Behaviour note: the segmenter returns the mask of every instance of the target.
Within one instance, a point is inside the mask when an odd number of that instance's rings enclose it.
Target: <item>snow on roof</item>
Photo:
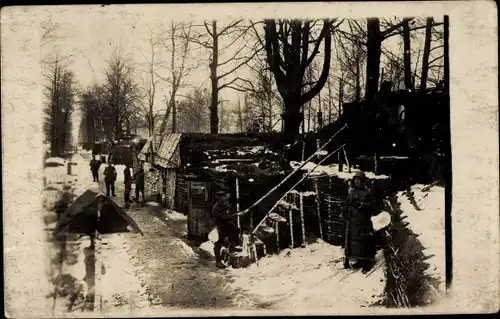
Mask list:
[[[150,137],[142,149],[138,157],[140,160],[144,161],[146,160],[146,156],[150,151],[151,143],[154,137],[155,155],[155,164],[162,167],[167,168],[174,168],[178,167],[180,163],[178,159],[174,157],[175,152],[180,142],[182,134],[180,133],[174,133],[170,134],[166,134],[162,136],[158,134],[153,137]]]
[[[427,261],[431,266],[427,271],[432,275],[439,276],[442,283],[445,279],[445,239],[444,212],[445,196],[443,187],[434,186],[427,192],[422,192],[423,185],[418,184],[411,187],[419,211],[402,192],[397,193],[398,200],[401,204],[402,216],[407,216],[408,227],[416,234],[421,235],[417,238],[425,248],[424,253],[427,255],[435,255]],[[444,289],[443,284],[441,284],[439,289]]]
[[[352,179],[355,173],[361,170],[356,169],[351,169],[351,173],[347,172],[347,167],[344,166],[343,172],[339,172],[338,164],[332,164],[327,166],[321,165],[316,166],[316,163],[309,162],[301,169],[308,171],[315,170],[309,175],[312,176],[324,175],[333,176],[337,176],[342,179]],[[372,179],[388,179],[389,177],[385,175],[377,175],[372,172],[364,172],[367,178]],[[291,161],[290,164],[293,170],[297,168],[304,162],[299,162]]]

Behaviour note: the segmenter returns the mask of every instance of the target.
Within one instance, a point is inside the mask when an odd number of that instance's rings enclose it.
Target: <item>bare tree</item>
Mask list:
[[[403,32],[402,37],[403,35],[404,58],[404,75],[405,89],[409,90],[413,89],[412,73],[411,66],[411,51],[410,30],[409,23],[411,19],[405,18],[403,21]]]
[[[179,123],[178,127],[180,132],[209,132],[209,120],[206,108],[207,103],[210,97],[203,91],[196,87],[192,92],[185,96],[185,99],[179,102],[178,109],[178,117]]]
[[[108,136],[104,133],[106,132],[105,123],[103,115],[106,109],[106,103],[104,99],[104,88],[98,85],[94,85],[81,93],[80,98],[80,109],[82,116],[81,126],[85,127],[84,131],[86,133],[82,138],[88,142],[93,142],[96,141]]]
[[[237,20],[221,26],[217,21],[214,20],[210,23],[204,22],[205,33],[200,35],[191,37],[191,41],[210,51],[209,63],[211,87],[210,116],[210,129],[211,133],[218,133],[219,127],[219,118],[218,114],[219,94],[223,89],[228,88],[235,89],[241,91],[238,84],[247,80],[233,75],[237,70],[248,64],[253,58],[262,48],[258,42],[249,41],[245,38],[254,24],[245,25],[243,20]],[[222,57],[226,51],[232,52],[228,58]]]
[[[265,48],[270,69],[274,75],[279,93],[283,99],[285,109],[282,116],[284,121],[284,132],[288,134],[298,134],[303,117],[301,113],[301,107],[319,93],[327,81],[330,67],[331,53],[331,33],[338,25],[333,26],[333,20],[323,20],[322,26],[317,37],[311,31],[319,21],[302,20],[266,20],[264,29],[265,33]],[[311,84],[310,89],[304,92],[304,87],[310,84],[304,82],[306,70],[318,54],[322,43],[324,44],[323,67],[318,80]],[[310,53],[310,45],[312,45],[312,50]]]
[[[179,89],[184,86],[183,79],[190,74],[193,69],[197,68],[197,65],[187,65],[187,60],[190,50],[192,27],[192,23],[178,22],[172,21],[169,28],[161,38],[160,43],[166,51],[170,53],[170,61],[165,63],[164,66],[167,70],[168,76],[160,75],[160,71],[155,74],[161,79],[170,85],[170,95],[167,101],[167,109],[160,128],[160,133],[162,137],[165,130],[169,115],[172,114],[172,132],[177,132],[177,117],[176,100]],[[179,59],[181,63],[177,63]]]
[[[146,120],[146,124],[148,129],[148,134],[150,137],[154,135],[155,129],[154,111],[154,107],[156,92],[156,88],[158,83],[158,79],[156,74],[158,61],[157,60],[156,53],[158,41],[151,28],[149,28],[149,36],[147,40],[149,47],[149,55],[147,56],[140,52],[144,58],[146,62],[146,70],[145,75],[143,79],[143,84],[141,87],[146,99],[146,103],[143,107]],[[154,150],[154,144],[153,147]]]
[[[45,76],[47,81],[45,88],[46,105],[44,109],[45,117],[43,126],[46,140],[50,142],[51,156],[59,156],[70,144],[72,124],[71,117],[75,108],[77,89],[77,84],[73,73],[61,61],[56,58],[51,67],[51,72]]]
[[[137,121],[140,113],[139,105],[140,101],[140,91],[138,86],[134,80],[134,71],[129,61],[121,52],[117,51],[108,62],[108,66],[105,72],[104,97],[106,102],[106,108],[103,115],[107,125],[112,126],[112,131],[108,131],[108,137],[112,139],[121,139],[124,133],[130,134],[133,127],[137,125]]]

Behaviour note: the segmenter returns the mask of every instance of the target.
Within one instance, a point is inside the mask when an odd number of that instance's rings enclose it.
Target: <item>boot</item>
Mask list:
[[[372,261],[368,259],[366,259],[362,261],[362,273],[364,274],[368,272],[372,269],[373,265]]]
[[[343,265],[345,269],[349,269],[350,267],[349,263],[349,259],[348,257],[344,257],[344,260]]]

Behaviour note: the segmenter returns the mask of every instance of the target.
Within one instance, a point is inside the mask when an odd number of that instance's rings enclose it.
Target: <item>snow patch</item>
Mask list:
[[[199,247],[201,250],[207,253],[213,257],[215,257],[214,252],[214,243],[210,241],[205,241],[207,242],[202,243]]]
[[[373,225],[374,230],[377,231],[382,229],[388,226],[391,222],[391,216],[388,212],[384,211],[381,212],[381,213],[375,216],[371,217],[371,218]]]
[[[185,242],[178,238],[175,238],[174,241],[176,244],[180,246],[188,257],[196,257],[198,256],[190,246],[185,243]]]
[[[289,192],[292,194],[302,194],[303,197],[316,196],[316,193],[311,191],[301,192],[300,192],[296,190],[293,190]]]
[[[362,308],[378,300],[382,294],[385,286],[383,256],[381,250],[377,255],[377,262],[372,271],[368,276],[359,271],[355,272],[343,269],[343,252],[341,248],[327,244],[321,240],[303,248],[283,250],[280,254],[264,257],[259,261],[259,265],[253,264],[247,268],[229,269],[230,274],[235,278],[232,284],[235,288],[242,289],[255,296],[263,302],[268,302],[274,305],[273,308],[282,310],[301,309],[331,309],[339,307]]]
[[[177,221],[187,221],[187,216],[176,211],[167,210],[165,214],[166,214],[168,220]]]
[[[428,192],[421,192],[425,185],[418,184],[411,187],[418,210],[410,201],[407,196],[400,192],[397,195],[399,203],[401,204],[400,209],[403,211],[402,216],[407,216],[408,227],[416,234],[421,235],[417,238],[425,248],[424,253],[427,255],[435,255],[426,261],[432,266],[427,270],[433,277],[439,277],[441,282],[440,289],[444,289],[445,271],[445,241],[444,210],[445,196],[443,187],[434,186]]]
[[[359,171],[358,169],[351,169],[350,173],[347,171],[348,169],[345,164],[342,172],[339,172],[339,164],[332,164],[327,166],[321,165],[316,166],[316,163],[308,162],[300,169],[311,172],[310,176],[316,176],[325,174],[331,176],[337,176],[343,179],[352,179],[355,173]],[[377,175],[372,172],[364,172],[367,178],[372,179],[388,179],[389,177],[385,175]],[[304,162],[299,162],[291,161],[290,166],[295,169],[301,166]]]

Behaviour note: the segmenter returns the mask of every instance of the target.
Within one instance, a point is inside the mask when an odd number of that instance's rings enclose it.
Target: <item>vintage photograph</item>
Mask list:
[[[138,6],[84,5],[64,8],[44,17],[39,26],[40,84],[44,93],[37,102],[43,116],[40,133],[44,148],[40,217],[43,221],[46,259],[44,277],[51,290],[43,297],[52,316],[98,317],[108,314],[133,315],[217,312],[237,310],[283,313],[383,313],[392,309],[421,309],[443,304],[453,278],[451,205],[452,201],[452,146],[450,121],[450,24],[455,22],[447,15],[396,15],[357,17],[329,15],[295,18],[267,17],[186,18],[161,18],[160,9],[139,13]]]

